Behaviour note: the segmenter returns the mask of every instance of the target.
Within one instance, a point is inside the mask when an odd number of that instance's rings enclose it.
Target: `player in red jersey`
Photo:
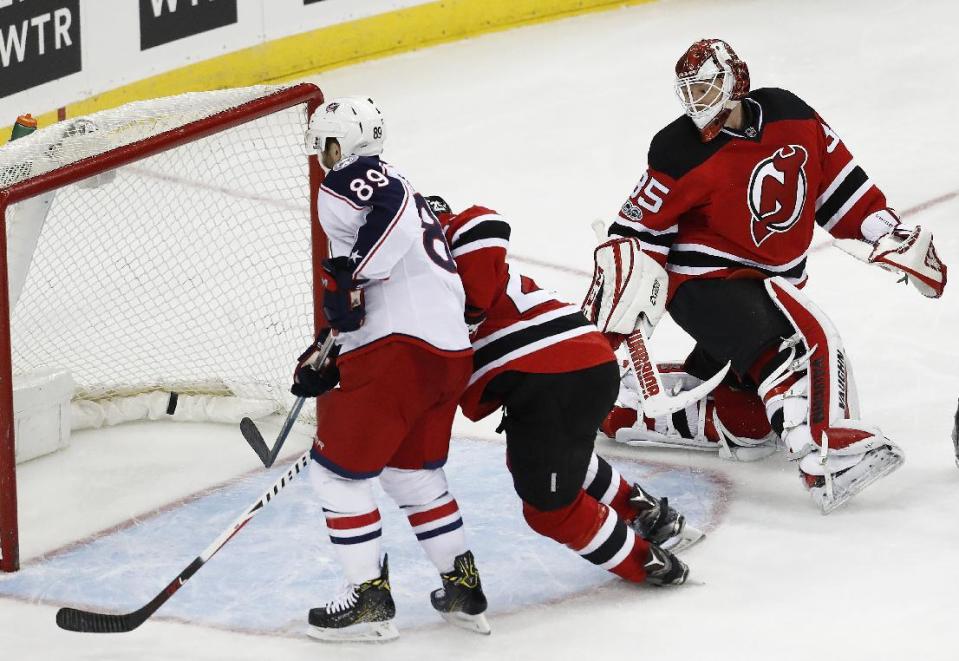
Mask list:
[[[592,452],[597,428],[614,401],[618,387],[618,368],[608,343],[577,307],[560,301],[511,268],[506,261],[510,227],[504,218],[488,208],[475,205],[456,215],[441,197],[425,198],[442,225],[466,293],[466,317],[474,350],[473,372],[460,406],[468,418],[478,420],[503,407],[505,412],[501,427],[506,432],[508,461],[517,494],[522,498],[524,517],[534,531],[565,544],[591,562],[627,580],[664,585],[684,583],[688,572],[686,565],[659,544],[684,534],[685,519],[668,506],[667,499],[657,500],[637,485],[629,485],[612,466]]]
[[[773,87],[751,90],[747,66],[723,40],[708,39],[695,42],[677,62],[675,88],[686,113],[659,132],[650,143],[647,169],[609,229],[610,240],[597,247],[593,291],[600,291],[587,311],[604,332],[627,335],[644,323],[649,331],[663,312],[650,303],[650,286],[668,284],[667,310],[697,344],[684,365],[690,377],[705,378],[729,361],[735,378],[726,384],[756,393],[763,403],[770,424],[799,466],[800,476],[824,514],[903,463],[903,453],[876,428],[860,420],[850,365],[838,333],[826,316],[800,290],[806,280],[806,258],[816,224],[847,244],[865,261],[902,274],[927,297],[939,298],[946,283],[946,268],[937,257],[929,231],[904,225],[831,127],[813,109],[791,92]],[[673,441],[684,435],[673,426]],[[621,265],[639,265],[626,273]],[[685,436],[704,432],[704,425]]]

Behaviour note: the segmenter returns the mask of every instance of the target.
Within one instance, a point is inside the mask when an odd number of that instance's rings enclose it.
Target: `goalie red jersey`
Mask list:
[[[886,198],[857,163],[839,137],[806,103],[787,90],[768,88],[751,91],[741,102],[746,119],[740,132],[724,127],[714,139],[703,143],[694,124],[683,115],[653,137],[648,156],[648,168],[621,209],[609,234],[638,238],[644,251],[662,263],[670,275],[670,296],[683,281],[693,278],[722,278],[739,269],[750,269],[768,277],[780,275],[799,287],[806,281],[806,258],[816,223],[837,238],[861,239],[873,243],[899,221],[886,207]]]
[[[461,403],[462,410],[470,419],[479,420],[498,408],[502,402],[483,398],[485,385],[496,375],[510,369],[530,373],[554,374],[589,368],[616,359],[608,343],[576,306],[557,300],[550,292],[540,289],[532,279],[515,272],[506,261],[511,226],[502,216],[487,208],[475,206],[455,215],[433,206],[442,225],[466,293],[466,318],[472,329],[471,337],[474,350],[474,370]]]

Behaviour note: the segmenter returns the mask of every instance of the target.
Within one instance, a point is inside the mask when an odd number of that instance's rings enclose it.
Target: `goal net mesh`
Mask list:
[[[288,391],[294,359],[314,334],[309,164],[302,145],[308,110],[301,103],[8,207],[6,215],[11,306],[12,363],[14,375],[49,369],[68,369],[77,387],[75,399],[101,400],[159,391],[187,394],[221,394],[272,402],[279,412],[293,401]],[[197,93],[130,104],[47,127],[0,149],[0,188],[196,122],[285,88],[259,87]]]

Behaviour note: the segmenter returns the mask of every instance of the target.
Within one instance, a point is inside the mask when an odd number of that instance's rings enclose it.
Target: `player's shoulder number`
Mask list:
[[[657,213],[661,208],[663,204],[663,198],[670,192],[669,188],[654,177],[652,177],[647,169],[643,174],[639,181],[634,188],[630,196],[635,202],[639,206],[651,213]]]
[[[392,179],[379,167],[375,167],[371,161],[358,161],[357,156],[351,156],[337,163],[334,169],[337,173],[335,189],[347,189],[358,202],[362,203],[369,202],[372,198],[376,189],[388,187]],[[346,194],[345,190],[340,191]]]

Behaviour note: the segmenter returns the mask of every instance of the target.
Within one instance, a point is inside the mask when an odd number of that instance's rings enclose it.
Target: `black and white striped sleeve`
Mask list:
[[[480,215],[471,219],[455,230],[450,239],[450,245],[452,256],[458,258],[471,252],[490,247],[497,247],[508,250],[511,229],[507,221],[499,215],[494,213]]]

